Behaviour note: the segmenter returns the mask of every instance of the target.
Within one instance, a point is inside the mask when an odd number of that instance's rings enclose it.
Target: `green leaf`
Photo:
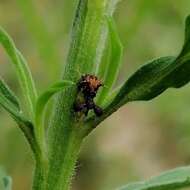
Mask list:
[[[168,79],[166,82],[165,78],[168,78],[168,72],[170,75],[170,70],[173,71],[174,66],[171,64],[174,63],[174,57],[164,57],[152,61],[148,64],[139,69],[136,73],[132,75],[122,87],[120,91],[116,97],[115,101],[121,101],[123,104],[130,101],[143,100],[149,100],[157,96],[170,86]]]
[[[39,138],[43,138],[44,132],[44,127],[40,125],[42,125],[42,120],[45,107],[51,97],[57,93],[64,90],[67,86],[68,87],[73,85],[76,84],[70,81],[64,80],[56,83],[50,87],[43,93],[40,95],[38,99],[36,104],[35,117],[36,124],[38,132]]]
[[[33,126],[32,122],[27,119],[23,114],[21,110],[19,110],[17,106],[16,108],[15,105],[10,101],[4,95],[0,94],[0,104],[12,117],[17,123],[20,129],[21,129],[29,143],[31,147],[31,149],[35,152],[33,153],[37,153],[36,148],[36,144],[34,134]]]
[[[86,122],[89,127],[85,129],[86,131],[86,135],[98,125],[102,121],[118,109],[123,105],[129,102],[134,101],[140,101],[138,100],[145,101],[150,100],[156,97],[162,93],[169,88],[179,88],[187,84],[190,80],[190,16],[188,16],[186,20],[185,37],[184,44],[182,50],[179,55],[175,57],[171,56],[159,58],[154,60],[143,66],[139,69],[125,82],[116,95],[114,94],[115,98],[107,98],[105,106],[102,117],[96,118],[93,116],[89,118]],[[112,101],[108,104],[107,100],[111,100]]]
[[[190,186],[190,167],[181,167],[179,168],[165,172],[158,176],[150,178],[151,179],[142,182],[132,183],[125,186],[117,190],[164,190],[175,189],[179,189],[185,187]]]
[[[1,78],[0,81],[0,105],[6,109],[17,122],[22,123],[27,123],[29,122],[23,115],[22,111],[21,111],[18,99],[5,83]]]
[[[7,176],[7,175],[3,169],[1,167],[0,169],[0,190],[11,190],[12,188],[12,180],[10,176]]]
[[[0,96],[4,96],[7,100],[8,101],[19,110],[20,110],[20,107],[18,99],[14,94],[5,83],[1,78],[0,76]]]
[[[183,49],[180,55],[181,56],[182,56],[188,53],[190,49],[190,14],[188,17],[187,15],[185,26],[186,24],[185,32],[185,36]]]
[[[1,78],[0,81],[0,104],[12,117],[15,120],[22,131],[30,144],[33,151],[36,152],[35,147],[36,149],[36,146],[34,140],[34,136],[33,125],[23,114],[20,108],[19,102],[17,98],[14,94],[5,83]]]
[[[21,117],[22,119],[20,107],[17,97],[14,94],[8,87],[2,79],[0,79],[0,105],[4,107],[12,116],[13,118],[18,120],[22,120]]]
[[[36,99],[36,91],[32,77],[29,69],[27,66],[26,60],[25,60],[21,54],[17,49],[13,41],[7,33],[0,27],[0,42],[6,51],[15,67],[20,84],[23,91],[23,93],[26,99],[27,105],[32,116],[33,116],[34,112],[34,107]]]
[[[101,64],[99,69],[100,69],[99,73],[103,73],[103,79],[105,87],[103,89],[98,99],[98,102],[102,103],[105,99],[107,95],[108,95],[114,84],[118,76],[119,71],[121,63],[121,58],[123,53],[123,49],[118,33],[116,28],[115,23],[112,17],[107,17],[107,22],[109,30],[109,48],[110,50],[108,54],[108,60]]]
[[[114,98],[111,97],[106,99],[106,107],[103,112],[102,116],[98,118],[92,117],[87,120],[91,129],[89,130],[93,130],[93,128],[123,105],[129,102],[143,100],[147,101],[153,99],[159,95],[167,89],[172,87],[175,88],[179,88],[187,84],[190,80],[190,60],[186,59],[177,59],[174,57],[163,57],[158,59],[154,60],[142,67],[133,75],[127,80],[117,93],[117,95],[113,94]],[[111,100],[111,103],[108,104],[107,100]]]
[[[181,52],[178,57],[164,57],[154,60],[142,67],[135,73],[129,78],[123,86],[113,102],[119,106],[121,106],[126,103],[131,101],[142,100],[150,100],[156,97],[169,88],[179,88],[187,84],[190,80],[190,36],[189,38],[190,32],[190,17],[187,17],[186,21],[185,40],[183,48]]]

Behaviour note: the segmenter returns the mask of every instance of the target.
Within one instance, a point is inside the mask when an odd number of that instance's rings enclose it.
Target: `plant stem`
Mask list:
[[[48,130],[47,142],[48,148],[48,167],[47,178],[46,175],[46,171],[40,168],[36,170],[36,175],[41,181],[42,185],[38,184],[33,190],[68,190],[70,185],[71,180],[80,149],[84,136],[82,136],[83,128],[85,128],[84,121],[78,121],[74,112],[73,107],[77,94],[77,85],[65,88],[58,96],[56,100],[53,113]],[[101,58],[103,54],[104,44],[107,38],[107,34],[101,36],[104,28],[105,18],[106,15],[112,15],[117,0],[108,1],[106,0],[78,0],[78,5],[73,25],[71,38],[72,38],[65,68],[63,79],[77,83],[77,82],[83,73],[92,73]]]
[[[46,172],[47,172],[46,168],[42,162],[36,162],[36,165],[34,173],[33,186],[33,190],[45,190],[46,182]]]
[[[47,177],[48,167],[48,160],[46,155],[41,151],[40,147],[37,148],[39,149],[35,152],[34,156],[35,156],[36,163],[35,164],[35,168],[33,181],[33,185],[32,189],[35,190],[45,190],[46,188]]]
[[[65,190],[69,189],[70,184],[70,180],[74,172],[75,165],[77,160],[80,149],[81,144],[81,140],[76,137],[75,134],[71,134],[71,136],[68,145],[63,164],[64,166],[63,170],[61,172],[61,177],[58,181],[57,186],[57,188],[54,187],[54,189],[58,189]],[[48,189],[50,190],[52,188]]]
[[[74,126],[73,125],[72,130],[65,130],[66,135],[62,135],[62,141],[59,141],[59,137],[57,136],[58,141],[54,143],[53,149],[51,153],[50,154],[50,165],[48,174],[47,185],[47,189],[45,190],[53,190],[51,189],[58,190],[68,190],[69,188],[70,183],[72,175],[73,175],[75,164],[77,160],[80,149],[82,143],[82,139],[79,134],[79,132],[80,126]],[[58,146],[57,143],[61,143]],[[55,150],[56,146],[58,148]]]

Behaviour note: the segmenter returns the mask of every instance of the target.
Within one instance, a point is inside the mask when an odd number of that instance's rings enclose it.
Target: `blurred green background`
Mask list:
[[[73,185],[73,190],[109,190],[132,181],[144,179],[157,174],[167,169],[190,164],[190,85],[188,85],[179,90],[170,89],[157,98],[149,102],[137,102],[128,104],[114,114],[102,124],[98,128],[95,132],[88,137],[85,144],[82,149],[81,156],[76,168],[76,178]],[[66,0],[0,0],[0,25],[4,27],[13,38],[17,46],[27,58],[38,88],[40,92],[51,83],[60,77],[64,66],[66,53],[67,53],[69,42],[69,33],[71,26],[74,11],[77,0],[72,1]],[[184,19],[190,12],[190,0],[184,0],[176,1],[172,0],[123,0],[119,5],[115,13],[115,17],[118,28],[125,51],[123,59],[123,64],[118,82],[118,84],[125,80],[141,65],[147,61],[156,57],[171,55],[175,55],[180,49],[182,45],[184,33]],[[4,110],[0,109],[0,165],[4,166],[9,174],[13,177],[13,190],[25,190],[30,189],[32,176],[33,164],[30,151],[22,134],[9,116]],[[16,79],[14,71],[2,48],[0,46],[0,73],[15,92],[21,97],[20,89]]]

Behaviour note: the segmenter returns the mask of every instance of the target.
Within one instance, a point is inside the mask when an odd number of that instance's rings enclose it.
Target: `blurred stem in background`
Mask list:
[[[64,45],[68,39],[68,35],[70,31],[71,25],[71,18],[73,18],[74,11],[75,7],[75,1],[68,1],[62,0],[55,3],[57,3],[55,7],[54,3],[55,4],[52,0],[51,2],[49,6],[50,6],[54,5],[54,9],[53,9],[51,17],[53,16],[53,24],[56,30],[56,31],[54,34],[54,38],[56,41],[56,43],[59,43],[62,47],[62,44],[60,44],[61,40],[63,40]],[[65,34],[65,38],[64,36]],[[61,53],[63,53],[62,51]]]
[[[128,21],[126,26],[126,30],[125,32],[127,36],[127,41],[132,39],[133,38],[140,27],[142,22],[147,14],[147,13],[150,9],[150,8],[152,5],[152,1],[150,0],[139,0],[141,1],[136,1],[136,6],[135,4],[136,9],[135,14],[134,13],[130,23]],[[126,41],[123,41],[124,45],[126,45]]]
[[[54,38],[53,40],[53,35],[49,32],[48,27],[45,23],[43,19],[37,10],[36,10],[34,2],[31,0],[17,0],[17,2],[23,15],[23,17],[30,32],[35,41],[36,45],[37,48],[44,63],[48,77],[46,78],[52,79],[50,80],[57,78],[60,63],[60,59],[59,54],[57,50],[57,43],[56,45]]]

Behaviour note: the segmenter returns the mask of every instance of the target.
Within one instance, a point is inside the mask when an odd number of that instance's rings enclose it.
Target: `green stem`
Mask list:
[[[58,96],[56,100],[52,117],[50,121],[50,125],[48,129],[47,141],[48,153],[48,167],[47,178],[46,175],[46,171],[40,168],[40,165],[36,170],[36,179],[39,175],[39,181],[37,178],[37,186],[34,186],[34,190],[68,190],[70,185],[71,180],[80,149],[83,139],[82,133],[84,127],[84,119],[80,122],[76,119],[73,107],[77,94],[77,86],[75,86],[65,88]],[[103,35],[104,23],[106,15],[112,15],[117,0],[113,0],[109,1],[105,0],[78,0],[78,5],[73,25],[72,34],[72,38],[65,68],[63,79],[71,81],[75,83],[78,81],[82,73],[92,73],[96,65],[99,62],[103,52],[105,40],[107,39],[107,34]]]
[[[38,144],[38,142],[37,141],[35,145],[34,155],[36,163],[35,164],[35,168],[33,180],[33,184],[32,189],[35,190],[46,190],[47,176],[48,169],[49,165],[47,156],[46,151],[46,149]]]
[[[75,165],[77,160],[80,149],[81,144],[81,140],[76,137],[75,134],[72,134],[70,138],[70,139],[65,156],[64,162],[63,164],[64,166],[62,171],[61,172],[61,177],[58,181],[57,186],[58,187],[53,189],[55,189],[68,190],[69,188],[71,179],[74,172]]]
[[[46,168],[47,164],[44,162],[40,161],[36,161],[36,165],[34,173],[33,186],[33,188],[31,189],[36,190],[45,190],[46,188],[46,180],[47,166]]]
[[[71,179],[74,172],[75,164],[77,160],[80,149],[82,143],[82,139],[79,134],[79,132],[80,126],[74,126],[72,130],[68,132],[67,130],[67,137],[65,137],[61,143],[60,147],[57,147],[57,150],[54,149],[50,155],[50,165],[47,182],[47,189],[45,190],[53,190],[51,189],[58,190],[68,190],[69,188]]]

